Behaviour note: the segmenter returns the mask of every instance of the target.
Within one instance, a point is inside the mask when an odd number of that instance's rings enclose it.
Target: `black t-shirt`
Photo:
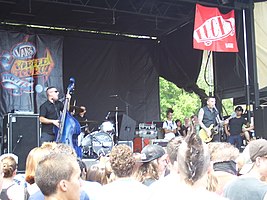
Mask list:
[[[47,101],[43,103],[40,107],[40,116],[44,117],[48,119],[59,119],[60,117],[60,111],[62,111],[64,106],[63,102],[57,101],[54,103],[53,103],[48,100]],[[42,132],[45,132],[49,134],[53,134],[53,124],[42,124]]]
[[[239,135],[242,131],[242,126],[246,124],[247,122],[244,117],[241,116],[240,118],[235,118],[237,117],[230,119],[229,124],[230,134],[233,135]]]

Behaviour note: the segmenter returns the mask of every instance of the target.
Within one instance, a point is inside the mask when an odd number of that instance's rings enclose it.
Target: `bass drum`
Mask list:
[[[93,150],[98,156],[105,155],[111,152],[111,150],[113,146],[113,142],[112,137],[108,133],[100,131],[94,134],[93,133],[92,140],[93,140],[92,143]]]

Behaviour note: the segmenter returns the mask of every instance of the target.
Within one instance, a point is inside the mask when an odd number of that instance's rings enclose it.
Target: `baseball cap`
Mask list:
[[[141,161],[138,161],[144,163],[152,161],[161,157],[165,154],[165,150],[159,145],[155,144],[152,144],[145,146],[141,152]]]
[[[257,140],[251,141],[244,150],[242,155],[243,155],[245,163],[239,173],[241,174],[245,174],[249,172],[250,172],[253,167],[257,157],[263,157],[267,156],[267,140],[263,139],[259,139]]]
[[[235,109],[235,111],[242,111],[243,113],[243,108],[241,106],[237,106]]]

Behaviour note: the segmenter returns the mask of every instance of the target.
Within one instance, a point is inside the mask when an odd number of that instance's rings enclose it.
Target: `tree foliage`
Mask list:
[[[174,84],[162,78],[160,78],[160,98],[161,116],[161,120],[166,120],[166,112],[167,108],[172,108],[174,111],[173,119],[180,119],[182,120],[186,117],[190,117],[194,114],[198,114],[197,113],[201,105],[201,102],[199,98],[196,94],[192,93],[188,93],[184,91],[185,90],[179,88]]]

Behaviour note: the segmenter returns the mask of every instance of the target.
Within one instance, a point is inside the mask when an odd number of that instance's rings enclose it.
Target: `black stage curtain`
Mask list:
[[[64,39],[64,82],[66,86],[70,77],[76,78],[76,85],[75,94],[73,95],[72,102],[77,101],[76,105],[85,105],[87,108],[87,117],[91,120],[96,120],[100,123],[105,120],[105,117],[109,111],[113,111],[117,107],[125,113],[128,105],[129,111],[129,116],[138,122],[142,122],[154,120],[159,120],[159,83],[158,74],[153,66],[149,50],[154,42],[148,42],[144,40],[106,40],[67,36]],[[113,117],[115,113],[111,112],[109,117]],[[118,97],[110,97],[113,95],[118,95]]]

